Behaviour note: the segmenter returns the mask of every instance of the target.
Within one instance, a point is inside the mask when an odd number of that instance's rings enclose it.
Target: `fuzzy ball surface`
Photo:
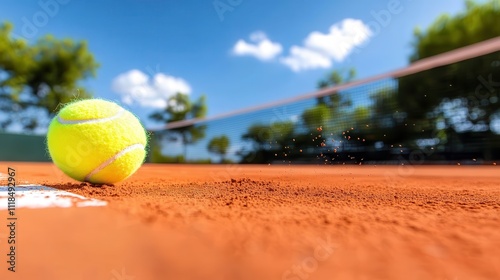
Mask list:
[[[115,103],[99,99],[88,99],[68,104],[58,113],[50,123],[47,135],[47,144],[49,153],[55,165],[70,177],[79,181],[97,184],[112,184],[124,180],[133,174],[144,162],[146,154],[147,136],[145,130],[137,118],[131,113]]]

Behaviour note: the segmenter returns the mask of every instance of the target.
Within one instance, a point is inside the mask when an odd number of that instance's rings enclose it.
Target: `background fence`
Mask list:
[[[8,134],[0,133],[0,160],[5,161],[30,161],[39,162],[50,161],[50,158],[47,151],[46,152],[45,136],[41,135]]]

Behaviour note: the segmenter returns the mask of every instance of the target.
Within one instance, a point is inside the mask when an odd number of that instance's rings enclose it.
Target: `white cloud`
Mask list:
[[[289,56],[280,59],[281,62],[289,67],[295,72],[306,70],[324,68],[330,68],[334,61],[340,62],[344,60],[356,47],[361,45],[367,41],[372,35],[372,33],[368,26],[360,20],[352,19],[343,19],[345,20],[331,26],[329,32],[325,34],[317,31],[310,33],[304,42],[304,46],[293,46],[291,47]]]
[[[258,31],[250,35],[250,43],[246,42],[247,41],[241,39],[237,42],[233,48],[232,52],[236,55],[241,56],[253,56],[260,60],[264,61],[268,61],[273,59],[277,56],[282,53],[283,49],[281,44],[270,41],[265,33]]]
[[[168,98],[178,92],[186,94],[191,94],[191,87],[186,81],[181,78],[171,76],[161,73],[157,73],[151,78],[140,70],[134,69],[117,76],[112,82],[112,90],[119,94],[121,96],[122,102],[129,105],[134,104],[138,104],[143,107],[162,108],[166,107]]]
[[[371,35],[371,32],[368,26],[364,24],[361,20],[350,19],[346,19],[341,22],[332,26],[329,33],[325,34],[318,32],[312,32],[305,41],[305,46],[310,49],[317,51],[324,54],[337,61],[342,61],[348,56],[355,47],[360,45],[367,41]]]
[[[330,58],[322,54],[312,50],[305,48],[296,46],[292,46],[290,52],[290,56],[282,58],[280,61],[284,64],[290,67],[292,70],[297,72],[303,70],[322,68],[329,68],[332,66],[332,62]]]
[[[295,45],[290,47],[290,51],[288,55],[280,58],[279,61],[296,72],[307,70],[331,68],[334,62],[340,62],[346,59],[353,51],[357,47],[367,42],[373,34],[368,26],[360,20],[347,18],[331,26],[327,34],[318,31],[314,31],[309,34],[304,41],[303,46]],[[234,46],[232,51],[235,55],[242,56],[252,56],[262,61],[271,61],[283,52],[283,48],[281,44],[271,41],[264,32],[258,31],[250,34],[250,43],[240,39]]]

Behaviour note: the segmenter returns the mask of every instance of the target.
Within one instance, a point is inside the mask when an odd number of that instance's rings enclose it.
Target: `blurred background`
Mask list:
[[[151,135],[147,162],[163,163],[370,164],[496,164],[500,156],[500,0],[451,0],[447,2],[398,0],[356,1],[316,1],[312,3],[294,0],[239,0],[181,1],[141,0],[105,1],[48,0],[24,2],[5,0],[0,5],[0,161],[50,161],[45,145],[45,134],[50,121],[62,106],[76,99],[99,98],[115,101],[138,116]]]

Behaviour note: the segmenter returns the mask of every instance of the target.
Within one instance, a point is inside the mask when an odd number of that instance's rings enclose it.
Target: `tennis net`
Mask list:
[[[500,158],[500,37],[418,61],[405,68],[283,100],[204,119],[196,119],[171,123],[153,130],[150,157],[151,162],[215,162],[291,164],[300,163],[332,164],[435,163],[493,163]]]

